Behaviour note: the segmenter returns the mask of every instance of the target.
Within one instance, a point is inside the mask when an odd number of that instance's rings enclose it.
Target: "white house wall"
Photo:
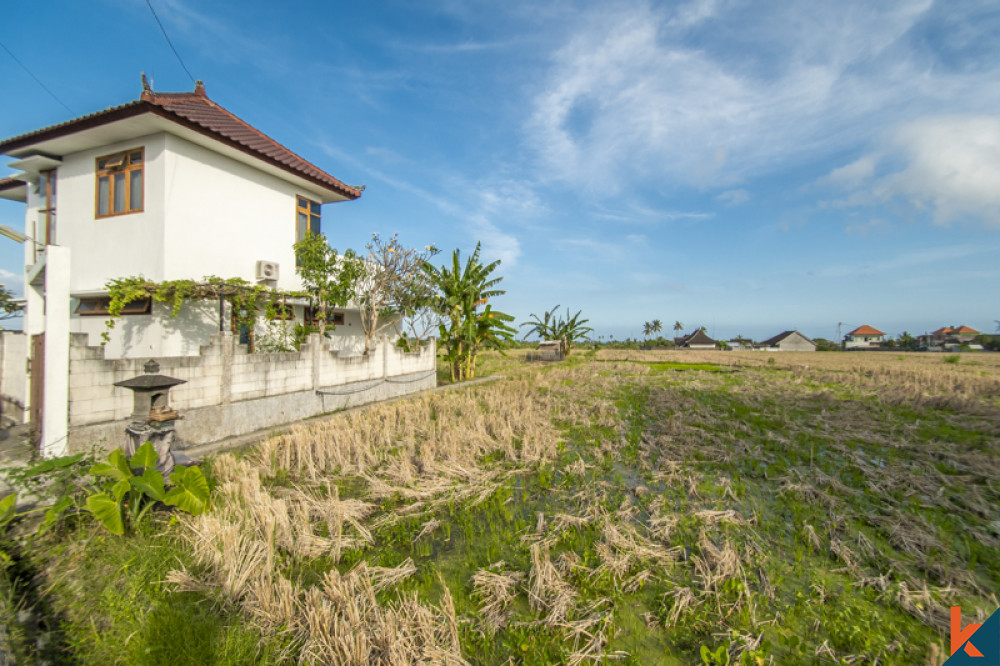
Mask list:
[[[290,183],[175,136],[167,135],[165,193],[166,235],[162,250],[165,261],[165,279],[198,279],[204,276],[239,277],[255,283],[255,262],[260,259],[279,263],[278,289],[301,290],[301,284],[295,272],[294,244],[296,239],[296,196],[301,195],[314,200],[320,199],[318,195],[296,187]],[[332,215],[328,206],[324,215]]]
[[[158,134],[65,156],[57,172],[56,215],[55,243],[71,249],[73,267],[70,284],[71,293],[91,292],[103,289],[110,279],[140,274],[154,280],[163,280],[164,206],[163,202],[164,154],[165,134]],[[144,148],[144,212],[96,218],[96,158],[139,147]],[[39,203],[33,187],[29,187],[28,215],[29,225],[37,220]]]
[[[87,345],[103,347],[107,359],[185,356],[197,355],[201,346],[208,344],[212,335],[219,332],[218,301],[186,303],[175,319],[172,315],[170,305],[166,303],[153,302],[151,315],[124,315],[117,320],[113,329],[108,330],[106,326],[107,316],[81,316],[75,312],[79,300],[73,298],[69,330],[74,333],[84,333],[88,335]],[[225,329],[229,330],[230,323],[227,307],[224,323]],[[109,340],[104,344],[102,335],[108,333]]]

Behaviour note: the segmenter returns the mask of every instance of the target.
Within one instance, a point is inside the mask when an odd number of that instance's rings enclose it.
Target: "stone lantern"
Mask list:
[[[147,441],[151,442],[158,455],[157,467],[166,481],[173,469],[175,462],[171,447],[175,437],[175,420],[182,417],[170,407],[168,398],[170,388],[187,381],[159,374],[159,366],[153,359],[144,364],[145,374],[114,384],[133,391],[134,403],[131,421],[125,429],[126,439],[124,451],[127,456],[133,455],[138,448]]]

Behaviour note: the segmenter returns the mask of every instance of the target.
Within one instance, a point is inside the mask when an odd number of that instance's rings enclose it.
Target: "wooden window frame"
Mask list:
[[[313,230],[312,217],[316,217],[315,233],[321,233],[321,203],[310,199],[302,195],[296,195],[295,202],[295,231],[294,242],[297,243],[301,240],[299,232],[299,214],[306,214],[306,232]],[[300,259],[296,255],[296,267],[301,265]],[[302,201],[306,202],[305,207],[301,203]],[[304,240],[305,231],[301,236]],[[313,212],[315,206],[316,213]]]
[[[105,316],[109,314],[109,309],[111,300],[110,297],[85,297],[80,299],[74,312],[81,316]],[[151,313],[152,307],[152,298],[149,297],[132,301],[125,305],[122,310],[121,315],[147,315]],[[93,309],[82,310],[86,303],[94,303]]]
[[[55,238],[55,221],[56,207],[55,203],[56,187],[56,169],[42,170],[39,174],[45,178],[44,206],[39,211],[42,215],[44,219],[44,245],[50,245],[54,244]],[[41,188],[41,182],[39,182],[39,191]],[[40,190],[38,194],[44,194]]]
[[[327,316],[327,323],[336,326],[342,326],[345,322],[345,312],[328,311]],[[304,320],[305,325],[310,326],[318,325],[317,309],[315,308],[306,307],[305,311]]]
[[[95,219],[100,219],[143,212],[146,199],[144,190],[145,176],[145,156],[144,147],[138,147],[95,158]],[[115,198],[114,181],[114,175],[124,173],[125,195],[124,194],[125,210],[117,212],[113,211]],[[134,209],[129,208],[131,201],[131,172],[140,171],[141,206]],[[101,215],[100,210],[101,205],[100,184],[102,177],[108,177],[107,213]],[[132,154],[140,152],[140,161],[136,163],[131,162]],[[106,161],[111,163],[101,167],[101,163]]]

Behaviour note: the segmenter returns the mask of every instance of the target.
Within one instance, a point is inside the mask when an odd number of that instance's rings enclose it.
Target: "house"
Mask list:
[[[842,344],[843,349],[867,349],[879,347],[885,340],[885,333],[867,325],[862,325],[847,334],[844,338]]]
[[[300,290],[292,245],[309,230],[318,232],[324,205],[360,198],[363,188],[348,186],[234,115],[208,97],[201,81],[191,93],[158,93],[144,86],[140,99],[0,142],[0,153],[15,158],[9,165],[21,172],[0,182],[0,196],[26,203],[25,233],[39,244],[25,244],[25,266],[35,266],[49,244],[69,249],[70,332],[87,333],[92,344],[99,344],[105,328],[108,301],[105,285],[110,279],[141,275],[155,282],[211,276],[238,278],[288,291]],[[146,301],[132,302],[105,346],[107,358],[195,355],[221,327],[218,306],[210,303],[185,309],[178,320],[170,316],[168,304]],[[361,322],[356,313],[345,312],[337,335],[355,334]],[[30,297],[25,329],[38,333],[37,308],[31,310]],[[222,328],[233,329],[231,313],[223,313]],[[299,322],[306,316],[304,303],[294,309]]]
[[[802,334],[795,330],[785,331],[767,340],[763,341],[756,346],[756,349],[768,351],[816,351],[816,343]]]
[[[678,348],[697,349],[716,349],[716,341],[710,338],[705,332],[703,328],[699,328],[693,333],[683,337],[675,338],[675,343]]]
[[[314,335],[296,353],[251,354],[253,330],[239,330],[236,315],[224,300],[187,303],[175,319],[168,304],[148,299],[131,302],[102,347],[109,302],[106,284],[111,279],[140,275],[152,281],[197,280],[210,275],[286,291],[301,291],[293,245],[309,231],[318,232],[325,205],[358,199],[364,188],[347,185],[211,100],[200,80],[192,92],[156,93],[144,81],[137,100],[0,141],[0,153],[9,156],[18,174],[0,180],[0,197],[25,203],[25,337],[17,344],[3,336],[4,370],[1,393],[23,404],[24,416],[40,425],[42,454],[55,455],[120,438],[131,411],[131,395],[114,384],[141,374],[145,359],[155,358],[164,372],[188,382],[171,390],[171,403],[186,412],[176,429],[181,440],[196,444],[264,429],[353,404],[435,386],[433,346],[406,354],[384,339],[363,358],[360,314],[353,308],[328,314],[335,327],[330,340]],[[308,323],[313,315],[302,299],[284,303],[283,318]],[[335,387],[354,382],[349,390]]]
[[[953,349],[958,347],[967,346],[973,348],[981,346],[971,344],[977,335],[981,335],[979,331],[968,326],[963,325],[956,327],[942,327],[926,335],[917,337],[919,344],[928,349]]]

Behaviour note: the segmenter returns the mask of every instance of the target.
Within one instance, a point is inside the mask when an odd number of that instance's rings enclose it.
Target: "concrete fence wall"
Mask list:
[[[405,353],[383,338],[369,355],[346,355],[330,346],[330,341],[314,333],[297,353],[250,354],[230,333],[214,334],[209,345],[202,347],[199,356],[157,358],[159,373],[187,381],[169,390],[169,405],[180,412],[183,420],[177,421],[178,447],[205,443],[282,425],[331,411],[435,387],[436,350],[434,340],[417,352]],[[96,446],[109,449],[121,444],[133,405],[133,392],[113,384],[142,374],[147,358],[105,360],[102,348],[88,346],[86,334],[72,334],[70,343],[69,396],[69,449],[74,452]]]

